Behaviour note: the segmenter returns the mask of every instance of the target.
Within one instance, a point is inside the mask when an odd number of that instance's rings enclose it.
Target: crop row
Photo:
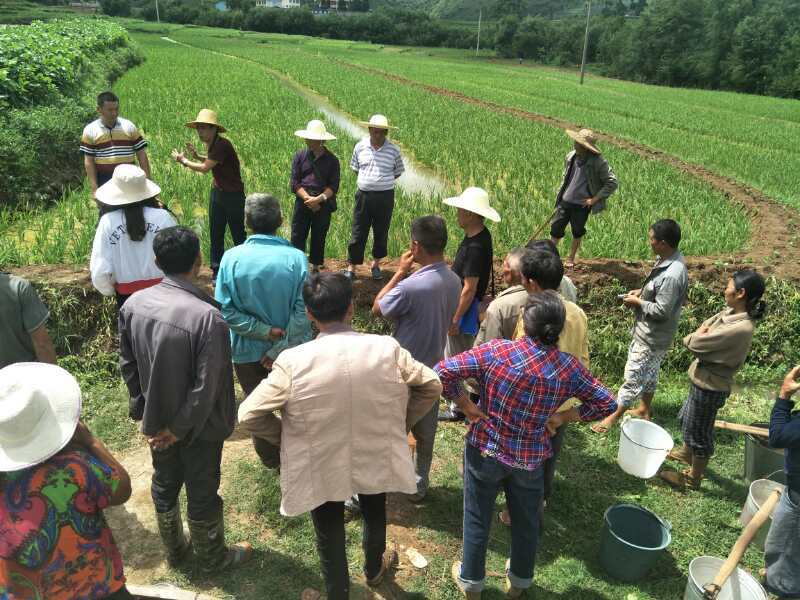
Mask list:
[[[420,161],[433,169],[457,191],[474,184],[490,189],[505,220],[493,229],[499,252],[524,242],[549,217],[563,166],[562,158],[572,144],[560,130],[417,90],[406,85],[340,65],[323,54],[303,52],[304,44],[286,43],[271,35],[267,44],[257,35],[220,35],[219,31],[190,28],[171,33],[174,38],[192,45],[231,54],[278,69],[329,98],[336,106],[361,117],[376,112],[386,112],[401,128],[393,135]],[[747,218],[710,186],[657,161],[643,159],[627,151],[609,147],[603,149],[621,180],[620,191],[612,198],[611,209],[590,223],[590,233],[585,244],[586,256],[645,258],[649,251],[641,239],[649,224],[660,217],[673,217],[685,226],[687,253],[698,255],[723,253],[737,249],[748,240]]]
[[[446,88],[475,98],[583,124],[669,153],[755,187],[795,208],[800,208],[800,150],[794,141],[800,134],[800,101],[780,99],[725,92],[669,88],[601,78],[589,77],[582,86],[572,72],[479,62],[448,56],[429,56],[421,51],[400,52],[367,44],[342,43],[306,38],[295,49],[310,55],[322,54],[361,65],[373,67],[423,83]],[[273,35],[270,40],[280,44],[285,38]]]

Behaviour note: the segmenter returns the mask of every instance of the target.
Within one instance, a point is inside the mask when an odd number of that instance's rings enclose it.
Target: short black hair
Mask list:
[[[167,275],[176,275],[188,273],[192,268],[200,252],[200,239],[192,229],[182,226],[174,226],[162,230],[157,233],[153,242],[153,249],[158,267]]]
[[[523,256],[521,260],[521,275],[527,279],[534,281],[544,290],[555,290],[559,288],[563,277],[564,271],[563,263],[560,258],[549,251],[543,250],[528,250]]]
[[[104,91],[97,96],[97,107],[102,108],[105,102],[114,102],[118,103],[119,99],[113,92],[109,91]]]
[[[274,196],[264,193],[253,193],[248,196],[245,201],[245,219],[248,226],[254,233],[259,234],[274,235],[282,223],[282,217],[280,203]]]
[[[448,236],[446,224],[442,217],[434,215],[430,215],[415,219],[411,225],[411,236],[412,240],[418,242],[427,253],[431,255],[437,255],[443,253],[447,243]]]
[[[319,323],[332,323],[344,320],[352,300],[353,290],[351,280],[342,273],[317,273],[309,276],[303,287],[303,300],[308,311]]]
[[[672,249],[677,249],[681,239],[681,230],[679,224],[675,221],[671,219],[662,219],[657,221],[650,227],[656,240],[666,242]]]
[[[563,329],[566,317],[566,310],[562,299],[555,291],[547,290],[536,294],[530,294],[523,312],[523,324],[525,333],[528,337],[547,345],[556,345]]]
[[[549,239],[544,239],[536,240],[532,239],[524,246],[529,250],[541,250],[548,251],[552,253],[556,256],[561,257],[556,244]]]

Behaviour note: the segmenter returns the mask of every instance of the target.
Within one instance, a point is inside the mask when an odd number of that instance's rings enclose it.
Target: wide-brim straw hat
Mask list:
[[[392,129],[397,129],[397,127],[389,124],[387,117],[381,114],[376,114],[371,116],[369,121],[361,121],[360,124],[369,128],[373,128],[389,130]]]
[[[325,141],[336,140],[337,138],[328,132],[323,122],[319,120],[310,120],[305,129],[301,130],[295,131],[294,135],[300,138],[310,140]]]
[[[481,188],[473,187],[469,187],[463,191],[460,196],[443,199],[444,204],[469,211],[477,214],[496,222],[500,222],[501,218],[498,212],[490,206],[488,193]]]
[[[143,170],[136,165],[128,164],[121,164],[116,167],[110,180],[98,188],[95,195],[98,201],[108,206],[122,206],[132,204],[155,197],[161,192],[161,188],[156,184],[147,178]]]
[[[568,129],[566,130],[566,134],[575,141],[577,142],[590,151],[596,154],[601,154],[601,151],[596,146],[597,138],[592,130],[584,128],[579,131]]]
[[[217,115],[215,111],[208,109],[201,109],[198,114],[197,118],[193,121],[187,122],[185,127],[196,129],[198,124],[204,124],[216,126],[219,132],[223,133],[227,131],[227,129],[219,123]]]
[[[15,363],[0,370],[0,472],[11,472],[37,465],[52,457],[66,446],[72,438],[77,426],[81,409],[81,390],[75,378],[62,368],[47,363]]]

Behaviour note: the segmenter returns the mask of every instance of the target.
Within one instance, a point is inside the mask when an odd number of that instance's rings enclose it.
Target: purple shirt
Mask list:
[[[381,313],[396,322],[395,337],[402,347],[409,351],[414,359],[428,366],[432,367],[442,359],[448,330],[457,307],[462,287],[460,279],[444,262],[438,262],[424,267],[415,272],[387,293],[379,302]]]
[[[320,194],[327,186],[334,192],[334,196],[327,202],[332,202],[338,191],[340,183],[340,166],[338,158],[327,149],[318,157],[314,156],[313,152],[307,149],[301,149],[295,155],[292,162],[290,186],[295,194],[301,186],[312,196]]]

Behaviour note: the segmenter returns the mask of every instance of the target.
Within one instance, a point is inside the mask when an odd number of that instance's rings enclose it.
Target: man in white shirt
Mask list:
[[[351,279],[355,278],[355,266],[363,264],[365,248],[370,229],[373,233],[373,242],[371,272],[373,279],[380,281],[383,277],[380,267],[380,259],[387,256],[388,235],[394,204],[394,189],[395,181],[405,170],[400,150],[397,145],[387,140],[388,130],[395,127],[390,126],[386,117],[382,115],[373,115],[369,122],[362,122],[369,128],[369,136],[356,143],[349,167],[358,174],[350,242],[348,246],[348,266],[344,274]]]

